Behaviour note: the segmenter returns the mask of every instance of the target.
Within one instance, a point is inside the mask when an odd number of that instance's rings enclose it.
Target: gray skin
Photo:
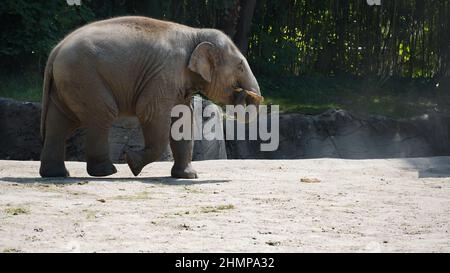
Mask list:
[[[42,177],[65,177],[70,176],[64,165],[65,141],[73,130],[79,127],[86,127],[86,157],[88,174],[94,176],[107,176],[117,172],[110,159],[108,145],[108,131],[114,121],[120,116],[137,116],[142,127],[146,147],[140,151],[126,151],[125,155],[129,166],[134,175],[138,175],[146,165],[158,159],[169,141],[174,159],[171,175],[177,178],[197,178],[197,172],[191,167],[192,149],[192,140],[173,141],[170,136],[170,128],[172,121],[170,115],[172,107],[177,104],[190,105],[190,99],[197,90],[218,104],[236,104],[236,100],[243,101],[242,97],[236,98],[233,88],[238,87],[260,94],[259,86],[245,58],[229,38],[222,32],[212,29],[198,29],[174,23],[143,17],[120,17],[112,19],[95,22],[80,28],[69,35],[54,48],[49,57],[45,71],[41,131],[44,143],[41,159],[40,173]]]

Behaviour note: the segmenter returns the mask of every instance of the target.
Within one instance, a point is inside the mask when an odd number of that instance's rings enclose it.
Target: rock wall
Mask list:
[[[427,115],[411,119],[394,119],[378,116],[364,118],[358,117],[344,110],[330,110],[319,115],[286,114],[280,116],[279,126],[280,130],[280,138],[279,147],[276,151],[268,152],[260,152],[261,140],[253,141],[226,141],[228,158],[251,159],[285,159],[308,158],[320,158],[324,157],[356,159],[405,157],[418,157],[450,155],[450,117],[443,115]]]
[[[23,160],[39,160],[40,154],[42,147],[40,132],[40,115],[41,107],[39,103],[20,102],[13,100],[0,98],[0,159]],[[125,117],[117,120],[113,125],[109,133],[110,153],[113,162],[118,163],[124,163],[123,153],[125,149],[139,150],[144,147],[144,143],[142,131],[139,123],[137,119],[133,117]],[[226,159],[225,142],[216,140],[197,140],[194,142],[193,155],[193,160],[222,159]],[[66,159],[72,161],[84,161],[85,158],[84,153],[85,131],[82,129],[77,129],[67,142],[66,155]],[[165,161],[173,160],[169,147],[167,147],[165,152],[160,160]],[[201,103],[203,108],[210,104],[210,102],[195,97],[192,103]],[[194,116],[194,122],[200,125],[203,118],[200,112]],[[203,130],[200,127],[196,126],[194,130]]]
[[[260,152],[261,140],[245,141],[198,140],[194,142],[193,160],[219,159],[288,159],[328,157],[356,159],[372,158],[411,157],[440,156],[450,155],[450,116],[440,115],[427,115],[411,119],[394,119],[376,116],[364,118],[356,116],[344,110],[330,110],[320,115],[284,114],[280,115],[279,125],[280,137],[278,150],[270,152]],[[40,113],[40,103],[19,102],[8,99],[0,99],[0,159],[29,160],[38,160],[42,146],[39,133]],[[123,162],[123,151],[127,149],[140,150],[144,145],[141,128],[136,118],[121,118],[115,123],[110,131],[110,148],[111,156],[114,162]],[[77,130],[68,141],[66,156],[67,160],[84,161],[84,130]],[[202,130],[201,121],[206,121],[199,112],[195,112],[195,130]],[[168,146],[161,160],[173,160]],[[211,103],[198,98],[194,98],[193,103],[202,103],[202,109]]]
[[[40,104],[36,103],[22,102],[18,102],[13,100],[0,98],[0,159],[31,160],[38,160],[42,146],[40,136]]]

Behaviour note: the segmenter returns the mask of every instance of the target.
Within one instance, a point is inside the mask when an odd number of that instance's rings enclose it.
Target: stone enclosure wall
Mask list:
[[[363,118],[343,110],[330,110],[320,115],[280,114],[280,140],[279,147],[276,151],[268,152],[260,152],[261,140],[251,141],[242,141],[200,140],[194,142],[193,160],[224,159],[290,159],[327,157],[356,159],[373,158],[418,157],[450,155],[450,116],[435,114],[409,119],[393,119],[375,116]],[[40,103],[19,102],[8,99],[0,99],[0,159],[23,160],[39,160],[40,151],[42,147],[39,130],[40,116]],[[143,137],[139,124],[135,118],[121,118],[114,125],[110,132],[110,150],[113,161],[117,163],[123,162],[123,150],[128,149],[143,149]],[[67,160],[84,161],[84,130],[77,130],[68,141],[66,156]],[[170,148],[168,148],[161,160],[171,160]],[[203,108],[210,103],[203,99]],[[199,115],[194,118],[198,121],[203,118]],[[202,130],[197,126],[195,130]]]

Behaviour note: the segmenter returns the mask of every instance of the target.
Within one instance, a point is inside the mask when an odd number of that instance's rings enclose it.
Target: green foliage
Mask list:
[[[251,37],[249,55],[257,71],[262,73],[284,75],[318,74],[327,75],[341,75],[418,78],[423,77],[431,78],[448,73],[450,58],[450,1],[410,0],[382,1],[382,6],[368,6],[365,1],[357,0],[340,1],[334,0],[270,1],[258,1]]]
[[[346,109],[361,115],[381,115],[395,117],[411,117],[433,112],[450,112],[450,94],[437,88],[434,81],[426,80],[418,80],[392,79],[382,84],[378,81],[359,77],[347,77],[313,75],[315,76],[288,76],[273,78],[257,76],[259,82],[264,93],[265,103],[280,105],[280,110],[284,112],[295,112],[307,114],[318,114],[330,109]]]
[[[450,74],[450,0],[408,0],[382,1],[382,6],[368,6],[364,0],[302,0],[290,1],[258,0],[252,21],[247,57],[262,87],[267,102],[281,104],[284,110],[317,113],[329,108],[342,107],[368,113],[385,113],[396,116],[410,115],[432,107],[437,103],[430,96],[437,95],[434,88],[416,83],[422,79],[439,79]],[[77,27],[92,21],[123,15],[142,15],[181,23],[197,27],[224,28],[227,22],[233,21],[242,0],[171,0],[167,1],[147,0],[83,0],[81,6],[70,6],[63,0],[1,0],[0,8],[0,96],[39,101],[43,70],[48,54],[58,41]],[[419,91],[403,91],[410,83],[404,82],[398,86],[388,85],[400,79],[414,80],[412,87],[423,86]]]
[[[333,75],[348,74],[356,76],[395,76],[412,78],[440,76],[448,72],[450,60],[450,0],[408,0],[384,1],[381,6],[370,6],[361,0],[338,1],[334,0],[317,1],[313,0],[285,1],[262,0],[257,2],[249,42],[248,56],[256,72],[274,75],[293,75],[312,74]],[[76,27],[91,21],[122,15],[141,15],[180,22],[197,27],[208,27],[219,28],[224,27],[224,21],[234,20],[236,15],[230,10],[236,10],[241,1],[237,0],[166,1],[114,0],[83,0],[81,6],[69,6],[64,0],[37,1],[16,0],[2,0],[0,4],[0,61],[3,65],[9,65],[20,60],[23,68],[34,67],[42,69],[48,52],[59,40]]]
[[[63,36],[76,27],[94,19],[94,15],[90,9],[84,5],[79,7],[66,5],[65,1],[37,1],[15,0],[13,1],[4,1],[0,2],[0,61],[2,65],[8,65],[12,63],[22,65],[20,68],[27,68],[26,66],[41,68],[45,63],[46,56],[52,48]]]
[[[0,75],[0,82],[2,83],[0,86],[0,97],[12,98],[17,100],[37,102],[41,101],[42,87],[42,78],[41,74],[34,72],[27,72],[23,74],[18,73],[14,75]]]

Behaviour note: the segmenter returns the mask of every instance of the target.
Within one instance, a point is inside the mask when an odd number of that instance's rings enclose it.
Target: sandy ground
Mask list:
[[[69,252],[73,251],[90,252],[121,251],[144,252],[232,252],[241,251],[264,252],[299,252],[310,251],[379,252],[418,251],[433,252],[450,251],[450,157],[415,159],[359,160],[324,159],[310,160],[238,160],[193,162],[201,177],[197,180],[175,180],[167,177],[172,163],[155,163],[145,168],[141,176],[134,178],[126,165],[118,165],[118,174],[108,178],[94,178],[86,176],[85,163],[68,162],[68,168],[74,178],[54,180],[38,178],[38,162],[0,161],[0,252]]]

